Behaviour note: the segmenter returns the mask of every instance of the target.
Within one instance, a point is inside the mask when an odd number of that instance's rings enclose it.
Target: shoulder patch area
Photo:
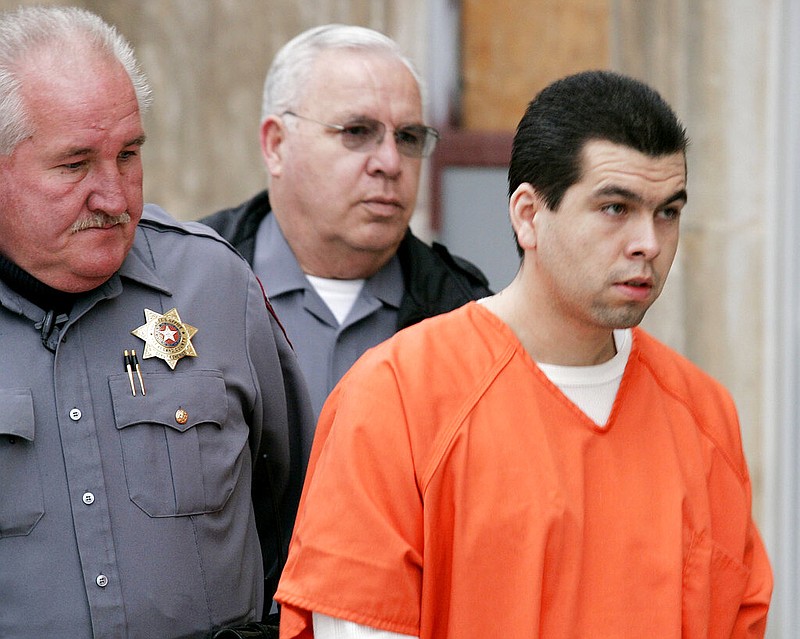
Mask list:
[[[152,204],[145,204],[139,226],[146,229],[151,229],[158,232],[171,232],[183,235],[208,238],[222,244],[238,254],[229,242],[223,238],[213,229],[206,225],[196,221],[180,221],[174,218],[158,205]]]

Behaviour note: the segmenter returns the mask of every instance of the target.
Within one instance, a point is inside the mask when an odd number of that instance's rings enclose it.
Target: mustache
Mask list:
[[[74,233],[93,228],[108,228],[120,224],[125,224],[130,223],[131,217],[127,211],[119,215],[113,216],[103,213],[96,213],[78,220],[70,227],[70,232]]]

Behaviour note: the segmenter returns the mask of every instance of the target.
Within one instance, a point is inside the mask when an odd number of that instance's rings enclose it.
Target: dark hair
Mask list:
[[[611,71],[587,71],[560,79],[546,87],[532,100],[519,124],[514,138],[508,175],[509,196],[523,183],[530,183],[541,196],[551,210],[557,209],[567,189],[582,178],[582,152],[587,141],[600,140],[626,146],[652,157],[684,152],[688,143],[685,130],[671,108],[657,92],[638,80]]]

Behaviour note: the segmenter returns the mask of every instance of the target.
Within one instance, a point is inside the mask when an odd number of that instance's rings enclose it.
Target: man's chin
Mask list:
[[[633,328],[641,324],[647,311],[643,311],[638,313],[628,315],[621,319],[617,326],[613,327],[619,329],[624,329]]]
[[[71,293],[79,293],[93,290],[107,281],[118,271],[124,261],[127,251],[124,251],[86,262],[76,262],[71,267],[67,265],[62,273],[58,274],[54,279],[59,284],[53,287]],[[87,253],[87,255],[97,255],[97,253]]]
[[[354,244],[364,251],[368,251],[376,253],[395,252],[406,233],[407,226],[397,225],[380,225],[375,228],[370,229]]]
[[[634,308],[617,309],[614,311],[605,311],[604,317],[600,318],[602,325],[609,329],[626,329],[638,326],[643,320],[650,305],[644,307],[638,306]]]

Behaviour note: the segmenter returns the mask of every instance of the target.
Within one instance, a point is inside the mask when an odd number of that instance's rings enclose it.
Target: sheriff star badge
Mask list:
[[[185,356],[195,357],[197,354],[191,342],[191,338],[197,332],[197,328],[182,322],[176,308],[171,309],[162,315],[145,307],[144,311],[146,323],[130,332],[145,342],[144,350],[142,355],[143,359],[154,357],[162,358],[173,371],[178,361]]]

